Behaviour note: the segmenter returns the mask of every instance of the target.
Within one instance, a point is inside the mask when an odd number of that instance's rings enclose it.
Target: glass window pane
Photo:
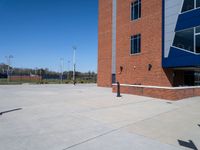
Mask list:
[[[131,54],[134,54],[142,52],[141,51],[141,35],[139,34],[137,35],[131,36]]]
[[[186,29],[188,30],[184,30],[182,31],[176,32],[173,44],[173,46],[183,49],[193,52],[194,52],[194,30],[192,29]]]
[[[200,7],[200,0],[196,0],[196,6],[197,8]]]
[[[135,19],[134,18],[134,5],[135,4],[131,3],[131,20]]]
[[[138,19],[139,14],[138,13],[138,4],[135,4],[134,7],[134,19]]]
[[[138,0],[132,3],[131,4],[131,19],[134,20],[135,20],[141,17],[141,0]]]
[[[133,36],[131,36],[131,54],[135,53],[132,51],[134,50],[133,43]]]
[[[139,45],[138,44],[139,47],[138,51],[140,54],[141,50],[141,35],[139,35],[139,43],[138,41]]]
[[[137,36],[137,53],[139,53],[139,36]]]
[[[138,49],[137,44],[137,38],[134,38],[134,53],[137,53],[137,47]]]
[[[182,12],[183,12],[194,9],[194,0],[184,0],[183,9],[182,7]]]
[[[200,86],[200,72],[195,72],[195,86]]]
[[[196,53],[200,53],[200,35],[197,35],[196,38]]]
[[[141,1],[139,1],[139,18],[141,18]]]
[[[196,33],[200,33],[200,26],[198,27],[196,27]]]

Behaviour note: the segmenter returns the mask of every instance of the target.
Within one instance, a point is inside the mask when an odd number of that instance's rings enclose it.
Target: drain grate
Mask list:
[[[0,115],[4,115],[3,114],[15,111],[22,110],[22,108],[18,108],[9,110],[1,112],[0,111]]]

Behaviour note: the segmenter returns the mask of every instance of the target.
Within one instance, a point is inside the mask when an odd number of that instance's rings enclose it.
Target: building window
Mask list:
[[[200,26],[198,27],[196,27],[196,32],[195,37],[196,35],[195,39],[196,39],[195,45],[196,43],[196,53],[200,53]]]
[[[182,11],[183,12],[194,9],[194,5],[195,7],[194,2],[196,0],[184,0]]]
[[[196,53],[200,53],[200,35],[196,35]]]
[[[200,26],[197,27],[188,29],[176,32],[175,34],[174,43],[173,41],[173,46],[178,48],[186,50],[192,52],[200,54]]]
[[[193,52],[194,52],[194,29],[192,28],[193,29],[188,29],[181,31],[176,32],[175,37],[173,44],[173,46],[183,49]]]
[[[196,7],[199,8],[200,6],[200,0],[196,0]]]
[[[197,34],[200,33],[200,26],[198,27],[196,27],[196,32]]]
[[[195,9],[200,7],[200,0],[184,0],[182,11],[183,12],[184,12]]]
[[[131,54],[136,54],[141,52],[141,35],[139,34],[137,35],[135,35],[131,36]]]
[[[141,18],[141,0],[137,0],[131,3],[131,20],[135,20]]]
[[[200,72],[195,72],[194,77],[195,75],[195,86],[200,86]]]

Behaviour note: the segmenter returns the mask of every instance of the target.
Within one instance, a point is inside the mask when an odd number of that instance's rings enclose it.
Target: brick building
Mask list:
[[[116,91],[116,81],[120,82],[121,86],[121,92],[126,93],[147,96],[166,99],[175,100],[195,96],[200,96],[200,13],[200,0],[99,0],[99,32],[98,36],[99,40],[98,45],[98,86],[112,87],[114,92]]]

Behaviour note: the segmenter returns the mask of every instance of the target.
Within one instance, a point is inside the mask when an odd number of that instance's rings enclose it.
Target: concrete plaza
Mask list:
[[[200,97],[191,98],[179,101],[173,102],[151,98],[123,94],[121,98],[117,98],[116,94],[112,93],[110,88],[100,88],[95,85],[92,84],[88,85],[79,85],[75,86],[71,85],[12,85],[8,86],[4,85],[0,86],[0,113],[3,112],[0,116],[0,150],[90,150],[163,150],[200,149]]]

